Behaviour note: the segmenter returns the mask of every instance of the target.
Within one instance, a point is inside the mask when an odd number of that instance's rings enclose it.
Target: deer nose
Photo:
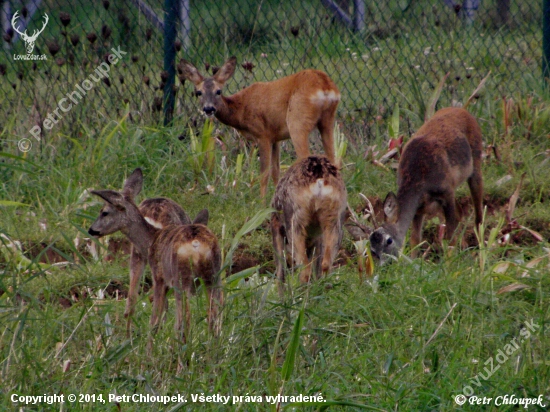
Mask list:
[[[213,106],[205,106],[203,109],[204,113],[208,116],[210,116],[214,114],[216,110]]]
[[[91,236],[98,237],[100,236],[100,232],[97,231],[91,228],[88,231],[88,232]]]

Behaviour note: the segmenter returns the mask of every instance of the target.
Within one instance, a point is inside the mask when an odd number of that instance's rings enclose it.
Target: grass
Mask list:
[[[253,216],[267,206],[260,200],[257,151],[216,121],[211,132],[195,111],[187,84],[179,97],[178,118],[172,127],[163,127],[150,106],[159,78],[156,64],[143,61],[153,44],[132,51],[140,63],[112,67],[114,88],[99,86],[27,153],[18,152],[16,142],[28,133],[29,116],[36,116],[35,102],[43,114],[91,70],[104,51],[90,47],[82,36],[77,56],[90,60],[83,73],[48,62],[52,79],[59,75],[58,89],[33,76],[34,96],[12,90],[15,72],[9,72],[0,84],[10,105],[0,129],[0,235],[0,265],[0,409],[15,409],[10,395],[102,394],[106,401],[67,406],[62,410],[116,410],[108,395],[184,395],[188,403],[146,404],[118,402],[124,410],[230,409],[226,404],[193,402],[194,395],[262,396],[262,403],[244,402],[231,405],[238,410],[379,410],[476,410],[472,405],[457,406],[453,398],[471,386],[477,396],[544,397],[549,405],[548,329],[549,307],[550,172],[548,151],[550,104],[535,79],[539,56],[529,55],[530,43],[540,43],[536,33],[524,37],[508,55],[525,69],[508,73],[491,45],[516,36],[514,30],[534,23],[524,3],[511,5],[518,14],[509,31],[492,27],[490,12],[483,8],[474,33],[461,31],[451,14],[427,15],[428,22],[440,22],[442,48],[425,53],[425,44],[385,35],[375,27],[387,15],[410,13],[411,33],[422,27],[420,2],[411,3],[409,11],[400,10],[404,2],[388,2],[382,13],[375,12],[367,41],[345,30],[333,29],[310,4],[303,13],[293,11],[287,27],[275,24],[277,8],[290,6],[269,1],[261,4],[269,10],[251,31],[246,21],[216,21],[215,14],[203,24],[219,26],[217,45],[202,41],[189,60],[217,62],[234,52],[231,38],[238,32],[245,47],[238,49],[239,60],[250,60],[257,66],[251,74],[241,69],[228,87],[236,89],[255,81],[276,78],[307,66],[325,68],[346,88],[338,116],[341,132],[347,137],[343,167],[350,206],[358,211],[364,204],[359,194],[382,198],[397,185],[394,171],[371,162],[386,153],[389,139],[405,135],[405,142],[420,125],[435,84],[450,70],[438,107],[466,100],[487,73],[478,69],[484,61],[494,69],[481,93],[467,108],[480,120],[488,155],[483,163],[486,215],[483,246],[412,260],[405,257],[387,267],[375,267],[374,277],[363,281],[358,273],[356,252],[349,236],[344,236],[342,264],[328,278],[300,287],[296,274],[290,276],[291,290],[281,301],[274,286],[271,235],[266,222],[247,234]],[[144,169],[145,179],[141,198],[164,196],[176,201],[192,216],[205,207],[210,211],[210,227],[217,234],[226,256],[233,255],[235,266],[260,266],[247,283],[239,274],[226,279],[223,334],[217,339],[210,335],[206,322],[206,297],[200,292],[192,302],[192,324],[187,344],[175,339],[172,294],[167,319],[156,337],[153,356],[146,355],[150,313],[149,292],[140,295],[131,340],[125,336],[124,299],[116,297],[128,288],[128,255],[118,254],[113,261],[94,260],[84,246],[73,243],[76,237],[84,238],[101,205],[88,194],[89,189],[117,189],[136,166]],[[524,230],[513,228],[508,245],[491,238],[503,224],[504,207],[525,174],[514,215],[517,223],[544,235],[540,243]],[[328,402],[318,405],[267,404],[264,397],[280,395],[318,395]],[[515,338],[523,341],[487,380],[486,366]],[[99,3],[90,9],[87,24],[69,28],[88,32],[101,23],[105,13]],[[295,159],[290,141],[282,143],[283,170]],[[522,92],[507,94],[502,85],[520,80]],[[473,237],[471,212],[459,230]],[[394,83],[386,84],[384,73],[400,73]],[[288,36],[289,26],[301,25],[297,38]],[[39,404],[37,410],[59,410],[59,405]],[[433,222],[425,226],[427,239],[437,230]],[[20,241],[23,251],[7,247],[9,241]],[[51,266],[52,259],[70,262],[65,266]],[[151,77],[151,87],[141,86],[144,75]],[[312,148],[320,152],[319,137],[314,136]],[[540,326],[525,336],[531,321]],[[399,89],[397,103],[387,96]],[[53,23],[46,36],[57,35]],[[122,75],[127,80],[122,87],[116,79]],[[465,185],[458,196],[470,196]],[[474,48],[482,50],[478,56],[469,56]]]
[[[95,138],[67,139],[24,154],[2,152],[0,199],[29,206],[2,205],[2,233],[27,245],[55,251],[72,264],[65,267],[38,266],[39,255],[22,264],[13,251],[1,258],[0,367],[5,408],[13,407],[8,396],[14,393],[29,395],[82,393],[111,394],[185,395],[189,406],[193,395],[221,394],[235,396],[320,395],[328,404],[295,408],[310,409],[423,410],[447,410],[458,408],[452,399],[470,385],[478,396],[494,397],[512,392],[521,398],[548,394],[548,296],[547,257],[531,268],[528,263],[548,254],[548,173],[543,154],[548,141],[541,123],[538,135],[526,141],[520,117],[512,116],[511,134],[504,136],[499,122],[502,117],[500,102],[488,98],[470,107],[483,127],[485,140],[502,147],[502,162],[489,158],[483,163],[487,198],[509,199],[523,171],[527,172],[515,215],[521,224],[545,223],[544,241],[499,246],[495,241],[480,250],[458,250],[434,260],[402,259],[390,266],[375,269],[376,281],[360,282],[354,256],[329,277],[304,287],[298,285],[296,276],[291,277],[292,292],[281,302],[274,286],[269,229],[264,225],[240,238],[239,245],[260,263],[262,276],[255,282],[227,282],[223,334],[218,340],[209,334],[205,319],[207,300],[202,292],[192,301],[193,321],[186,345],[173,338],[173,300],[166,323],[156,337],[153,357],[145,356],[150,306],[147,294],[140,295],[132,340],[124,336],[123,301],[107,290],[112,281],[127,286],[127,256],[119,256],[114,262],[94,261],[83,249],[73,246],[75,236],[84,236],[100,205],[85,193],[85,188],[120,188],[125,176],[138,165],[146,171],[143,198],[163,195],[178,201],[193,217],[204,206],[210,209],[212,230],[219,235],[226,254],[234,245],[233,238],[253,213],[264,207],[259,197],[258,166],[245,145],[242,157],[236,150],[215,148],[213,173],[196,173],[194,156],[205,159],[203,149],[193,152],[188,140],[178,140],[184,129],[140,127],[126,117],[107,123]],[[352,208],[361,205],[359,193],[382,196],[395,187],[395,175],[364,160],[362,146],[348,146],[344,172]],[[488,362],[532,321],[539,326],[488,380],[480,379]],[[240,410],[276,410],[276,404],[242,402]],[[229,148],[242,144],[229,130],[215,130]],[[386,147],[388,125],[381,125],[378,137],[366,143]],[[487,217],[485,238],[497,225],[500,212]],[[87,403],[82,409],[111,410],[114,403]],[[526,289],[499,294],[499,288],[515,283],[524,284]],[[206,403],[200,409],[225,410],[224,404]],[[290,164],[292,157],[287,143],[282,164]],[[123,405],[126,410],[139,410],[143,405],[132,403]],[[498,186],[495,182],[508,173],[513,179]],[[536,113],[545,113],[546,104],[538,100]],[[352,251],[351,242],[346,236],[343,246]],[[237,175],[237,160],[245,163]],[[152,404],[154,410],[166,409],[164,405]],[[362,136],[351,136],[349,141],[361,141]],[[63,299],[72,306],[63,309]]]

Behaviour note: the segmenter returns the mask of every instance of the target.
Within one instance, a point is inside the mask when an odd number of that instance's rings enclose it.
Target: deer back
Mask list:
[[[159,276],[163,277],[167,287],[176,287],[186,290],[194,291],[197,284],[195,280],[199,279],[207,286],[218,286],[220,280],[218,275],[221,265],[221,255],[219,246],[216,236],[209,228],[202,224],[168,226],[159,232],[150,250],[149,259],[158,263]]]
[[[282,212],[283,218],[283,225],[288,228],[297,224],[313,233],[316,229],[320,229],[321,221],[342,221],[347,205],[347,195],[345,185],[338,169],[324,156],[310,156],[291,166],[278,184],[271,206],[278,211]]]
[[[446,189],[454,190],[472,174],[474,166],[474,159],[481,158],[482,144],[481,131],[474,117],[465,110],[460,108],[447,108],[439,111],[417,131],[411,140],[405,145],[399,165],[398,172],[398,199],[400,192],[413,192]]]
[[[177,224],[191,224],[191,221],[189,217],[181,207],[175,202],[170,199],[164,198],[150,198],[143,200],[139,206],[140,212],[148,223],[157,228],[161,229],[167,226]]]

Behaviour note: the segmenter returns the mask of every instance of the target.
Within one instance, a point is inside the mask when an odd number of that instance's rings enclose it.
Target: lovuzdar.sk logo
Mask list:
[[[39,55],[32,54],[36,41],[37,37],[42,33],[46,26],[49,20],[48,16],[45,12],[44,17],[44,22],[42,28],[39,30],[34,30],[33,35],[28,35],[26,29],[23,33],[18,26],[17,19],[19,18],[18,11],[13,15],[11,22],[12,27],[20,36],[25,43],[27,54],[25,55],[14,55],[14,60],[47,60],[47,56],[45,54]]]

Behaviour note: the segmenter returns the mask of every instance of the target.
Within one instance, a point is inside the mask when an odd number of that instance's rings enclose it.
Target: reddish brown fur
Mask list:
[[[139,209],[143,216],[151,219],[165,226],[173,224],[190,224],[191,220],[182,208],[175,202],[170,199],[164,198],[149,198],[141,202]]]
[[[283,253],[286,243],[289,255],[293,257],[297,265],[304,265],[300,278],[302,283],[309,282],[313,263],[317,276],[326,275],[330,270],[335,257],[338,251],[342,236],[342,227],[347,205],[347,197],[345,185],[339,171],[327,158],[320,156],[310,156],[292,165],[277,186],[271,206],[277,211],[272,214],[271,227],[277,267],[277,274],[281,287],[284,282],[284,260]]]
[[[221,266],[221,253],[216,236],[204,224],[192,224],[188,225],[171,226],[159,231],[149,251],[149,259],[155,278],[155,288],[151,326],[155,329],[165,307],[166,292],[168,288],[174,288],[177,314],[175,328],[181,330],[183,317],[182,304],[182,292],[187,293],[186,308],[185,330],[188,330],[190,323],[190,316],[189,299],[199,285],[203,282],[209,297],[208,319],[209,327],[218,334],[220,325],[216,323],[219,307],[223,302],[223,297],[219,273]],[[197,249],[205,249],[198,251],[196,261],[181,256],[178,251],[181,247],[193,249],[193,242],[199,242]]]
[[[308,137],[315,128],[320,130],[324,151],[330,161],[334,162],[333,133],[336,111],[340,96],[338,88],[326,73],[316,70],[307,70],[270,82],[258,82],[230,96],[225,97],[219,94],[224,84],[233,74],[237,60],[232,56],[213,77],[205,79],[191,63],[182,60],[178,67],[183,76],[195,84],[196,91],[200,93],[204,111],[215,114],[216,118],[225,124],[235,128],[247,139],[257,142],[259,147],[261,180],[261,196],[265,196],[270,170],[273,181],[277,185],[279,174],[279,141],[291,138],[299,160],[309,156]]]
[[[481,130],[474,117],[462,108],[446,108],[440,110],[427,122],[422,126],[404,148],[398,170],[398,191],[397,196],[390,194],[386,199],[384,207],[391,220],[371,235],[371,250],[381,258],[383,253],[396,255],[402,245],[408,227],[413,223],[411,245],[412,249],[421,242],[424,215],[441,206],[445,215],[446,225],[445,239],[450,240],[458,224],[459,219],[456,211],[455,194],[456,188],[466,180],[469,184],[475,211],[475,221],[478,226],[482,219],[482,197],[483,187],[481,169],[482,141]]]
[[[205,210],[199,213],[193,224],[173,225],[159,229],[148,223],[133,201],[133,194],[138,193],[141,188],[142,180],[141,170],[137,169],[126,181],[122,193],[110,190],[91,191],[96,195],[101,197],[105,202],[99,216],[89,229],[91,235],[100,237],[121,230],[132,243],[138,256],[142,258],[146,256],[153,273],[154,285],[154,302],[151,323],[153,333],[156,329],[159,319],[166,307],[166,292],[169,287],[174,287],[177,306],[176,329],[181,330],[183,318],[182,307],[182,293],[189,295],[194,292],[196,278],[203,279],[209,295],[209,326],[218,334],[220,326],[216,319],[219,307],[222,303],[223,298],[220,286],[220,279],[216,276],[220,269],[221,256],[216,237],[205,225],[208,219],[208,212]],[[179,251],[182,246],[194,244],[198,252],[195,264],[191,267],[188,259],[180,259]],[[172,214],[163,212],[158,208],[159,202],[149,202],[152,211],[156,211],[155,216],[166,216]],[[190,317],[188,299],[186,305],[186,322]]]
[[[183,209],[175,202],[169,199],[163,198],[153,198],[151,199],[145,199],[139,206],[139,210],[144,218],[150,218],[162,227],[164,227],[175,224],[190,224],[191,221]],[[147,259],[143,257],[132,244],[130,260],[130,282],[128,296],[124,315],[127,319],[127,334],[129,337],[131,330],[131,317],[133,316],[138,296],[138,288],[140,280],[144,271]],[[139,193],[135,193],[134,196]]]

